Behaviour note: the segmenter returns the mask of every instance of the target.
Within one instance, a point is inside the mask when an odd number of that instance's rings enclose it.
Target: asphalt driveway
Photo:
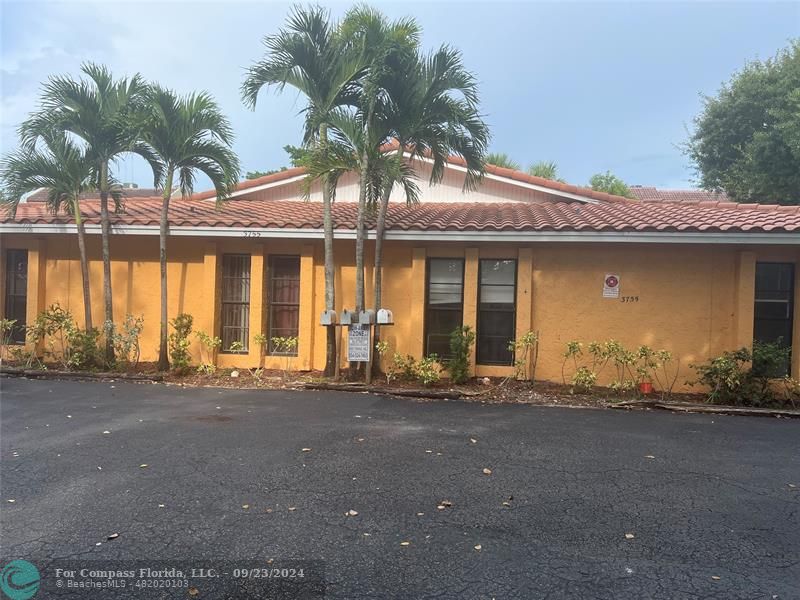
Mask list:
[[[2,524],[2,558],[23,558],[39,564],[59,560],[87,561],[196,560],[258,561],[300,559],[324,566],[326,598],[787,598],[800,598],[800,422],[778,419],[489,405],[449,402],[424,403],[368,395],[325,392],[238,391],[111,383],[88,383],[3,379],[0,411]],[[125,597],[214,598],[214,589],[197,585],[193,590],[131,592]],[[94,597],[88,590],[68,597]]]

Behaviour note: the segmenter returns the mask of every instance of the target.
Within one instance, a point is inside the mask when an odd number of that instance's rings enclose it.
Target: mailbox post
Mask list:
[[[377,312],[371,309],[363,310],[358,313],[344,309],[338,314],[334,311],[323,311],[320,317],[320,322],[322,326],[338,328],[336,348],[337,359],[335,365],[334,377],[338,382],[340,375],[340,365],[342,341],[342,328],[348,327],[348,362],[367,362],[366,383],[371,385],[374,356],[373,339],[373,328],[379,325],[394,325],[392,310],[381,308]],[[357,358],[351,359],[357,352]]]

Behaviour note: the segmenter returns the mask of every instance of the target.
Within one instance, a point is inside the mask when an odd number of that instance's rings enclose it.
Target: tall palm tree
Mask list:
[[[485,160],[486,164],[514,170],[520,170],[521,166],[518,162],[505,153],[492,152],[486,155]]]
[[[264,57],[249,68],[241,90],[243,101],[251,108],[255,108],[258,95],[262,87],[272,87],[281,92],[287,85],[296,89],[306,97],[308,103],[303,111],[305,119],[304,146],[323,149],[327,147],[330,115],[340,107],[353,105],[356,101],[356,82],[364,68],[359,56],[349,51],[349,40],[339,34],[337,23],[331,23],[329,12],[318,7],[305,8],[295,7],[289,17],[284,29],[275,35],[266,37],[263,42],[266,49]],[[325,310],[335,310],[335,280],[333,248],[334,231],[331,204],[335,191],[335,183],[326,179],[322,183],[325,272]],[[333,374],[336,362],[336,336],[334,327],[327,327],[327,335],[325,375]]]
[[[379,195],[374,193],[371,176],[376,166],[370,163],[388,138],[388,130],[383,108],[387,100],[387,81],[392,81],[401,68],[417,51],[420,40],[420,28],[413,19],[400,19],[390,23],[381,12],[366,6],[358,6],[347,13],[341,25],[342,35],[351,41],[354,52],[361,57],[366,70],[358,81],[358,99],[355,119],[363,129],[359,151],[360,157],[359,190],[355,248],[356,280],[355,311],[362,311],[365,307],[364,248],[366,233],[365,223],[369,204],[375,205]]]
[[[102,251],[104,279],[103,291],[104,309],[105,357],[107,362],[113,362],[113,307],[111,277],[109,196],[114,201],[115,211],[120,209],[120,197],[110,194],[113,180],[111,164],[124,153],[131,152],[139,154],[157,168],[157,164],[138,140],[146,98],[147,86],[140,75],[116,80],[105,66],[85,62],[81,69],[87,79],[76,80],[68,76],[51,77],[44,86],[40,110],[23,123],[19,130],[23,147],[32,148],[40,137],[50,135],[56,131],[67,132],[80,138],[86,145],[86,158],[92,162],[97,173],[95,181],[100,198]]]
[[[416,177],[413,164],[417,158],[432,160],[430,185],[441,182],[447,161],[454,155],[464,159],[467,170],[464,182],[464,189],[474,189],[484,172],[484,156],[490,137],[488,128],[480,116],[477,83],[475,77],[464,68],[460,52],[443,45],[440,49],[426,56],[416,54],[399,69],[387,85],[388,95],[386,121],[391,136],[398,142],[398,150],[391,155],[390,166],[385,172],[376,222],[374,292],[375,311],[382,307],[382,256],[386,219],[391,193],[399,176],[403,180]],[[405,191],[406,202],[415,201],[415,196]],[[376,338],[380,338],[380,330],[376,327]]]
[[[156,186],[162,188],[159,246],[161,289],[161,314],[158,368],[163,371],[169,368],[168,351],[168,328],[167,263],[168,211],[173,188],[176,179],[182,198],[192,194],[196,172],[205,174],[214,186],[218,203],[225,200],[234,189],[240,172],[238,159],[231,148],[233,137],[231,125],[211,96],[205,92],[186,96],[178,96],[174,91],[155,85],[150,91],[149,113],[142,132],[142,140],[149,154],[157,165],[154,173]]]
[[[558,177],[558,169],[557,164],[553,161],[540,161],[529,166],[528,173],[531,175],[560,182],[564,183],[564,180]]]
[[[93,329],[88,259],[85,238],[85,229],[81,208],[81,199],[85,194],[93,192],[97,187],[95,165],[86,157],[86,149],[76,144],[65,133],[56,131],[43,137],[40,143],[35,146],[21,149],[5,158],[0,169],[0,175],[9,194],[6,200],[7,207],[12,216],[16,211],[21,197],[26,193],[43,188],[47,190],[47,206],[55,215],[62,210],[74,217],[77,229],[81,271],[85,326],[86,331]],[[109,193],[118,200],[121,195],[120,187],[112,182]]]

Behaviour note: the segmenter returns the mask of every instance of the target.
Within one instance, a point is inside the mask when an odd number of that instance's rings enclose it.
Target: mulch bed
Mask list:
[[[45,370],[22,369],[6,363],[0,367],[0,375],[39,378],[93,380],[118,380],[136,382],[157,382],[188,387],[215,387],[233,389],[303,389],[347,391],[357,393],[371,393],[410,398],[417,402],[454,400],[498,404],[527,404],[534,405],[596,408],[661,409],[683,412],[699,412],[796,417],[800,417],[800,411],[789,408],[768,409],[711,405],[704,402],[705,396],[701,394],[673,394],[666,400],[656,393],[644,398],[633,392],[621,395],[608,388],[598,387],[586,392],[573,392],[569,386],[547,381],[524,382],[501,378],[476,378],[464,384],[451,385],[446,378],[431,387],[420,387],[417,382],[398,380],[387,382],[382,378],[375,378],[370,386],[358,381],[351,382],[344,380],[337,382],[324,378],[319,370],[302,373],[261,369],[218,369],[212,374],[200,373],[193,367],[185,372],[158,372],[155,363],[141,363],[133,373],[76,372],[60,370],[58,365],[51,365]]]

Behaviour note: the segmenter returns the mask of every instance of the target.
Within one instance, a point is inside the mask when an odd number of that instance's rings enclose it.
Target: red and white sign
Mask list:
[[[603,296],[605,298],[619,298],[620,290],[620,279],[618,275],[614,274],[606,274],[604,279]]]

